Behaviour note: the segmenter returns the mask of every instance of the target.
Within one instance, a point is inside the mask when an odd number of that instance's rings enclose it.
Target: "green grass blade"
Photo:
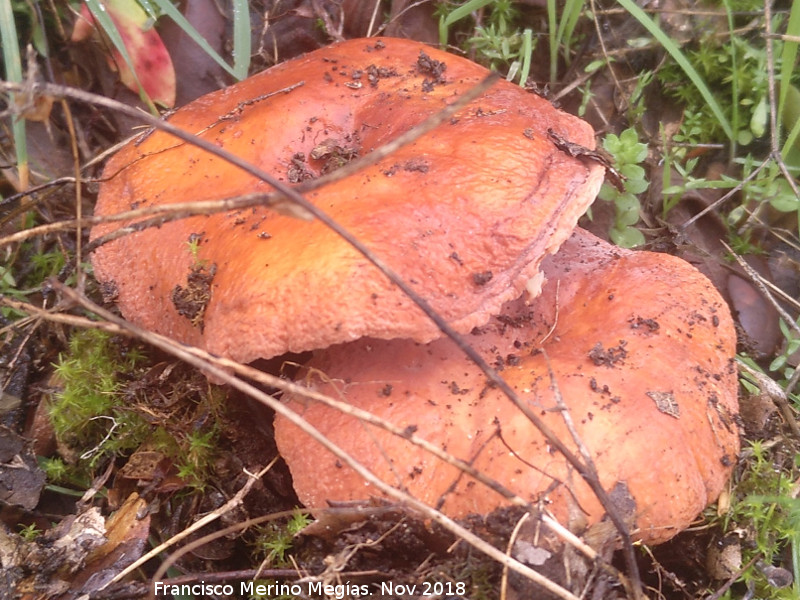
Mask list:
[[[453,10],[445,16],[442,17],[439,22],[439,29],[440,47],[445,49],[449,36],[449,29],[453,24],[469,15],[472,12],[489,4],[494,0],[469,0],[469,1]]]
[[[22,65],[19,50],[19,41],[16,30],[11,0],[0,0],[0,40],[2,44],[6,80],[18,83],[22,82]],[[27,182],[28,158],[27,149],[25,119],[19,119],[12,115],[11,119],[18,172],[21,184],[26,186]],[[9,104],[14,105],[14,95],[12,93]]]
[[[448,14],[444,21],[445,26],[448,27],[467,16],[471,13],[491,3],[494,0],[471,0],[458,7]]]
[[[792,572],[794,576],[793,587],[796,595],[800,596],[800,535],[793,535],[791,542]]]
[[[783,46],[781,53],[781,68],[779,78],[780,87],[779,88],[778,115],[782,115],[789,91],[797,57],[799,45],[797,41],[785,40]],[[793,0],[786,31],[787,36],[791,36],[795,38],[800,37],[800,0]]]
[[[730,49],[731,71],[733,75],[731,78],[731,113],[732,129],[735,133],[740,131],[741,127],[739,113],[739,82],[736,50],[732,40],[734,33],[733,11],[730,5],[730,0],[722,0],[726,11],[729,33],[731,40],[729,44]],[[730,157],[732,158],[736,155],[737,135],[731,141]]]
[[[569,64],[570,58],[570,51],[573,33],[584,7],[584,0],[566,0],[558,27],[556,40],[557,44],[562,50],[565,59]]]
[[[797,143],[798,136],[800,135],[800,120],[795,120],[794,125],[788,135],[786,141],[781,150],[781,155],[784,160],[788,160],[788,156],[792,149],[796,147]]]
[[[244,78],[237,75],[237,71],[226,62],[208,43],[205,39],[172,3],[170,0],[150,0],[160,8],[162,13],[168,16],[197,44],[219,65],[232,76],[238,79]],[[249,49],[246,54],[249,64]],[[247,17],[249,21],[249,12]]]
[[[233,52],[234,64],[233,69],[236,78],[240,80],[246,78],[249,70],[251,54],[251,31],[249,5],[248,0],[234,0],[232,5],[233,23]]]
[[[522,63],[519,82],[520,86],[524,87],[527,81],[530,71],[532,56],[533,44],[532,35],[532,31],[530,28],[526,28],[523,33],[523,44],[521,52]]]
[[[550,82],[555,84],[557,77],[558,58],[557,19],[557,7],[556,0],[547,0],[548,29],[550,33],[549,38],[550,68]]]
[[[733,141],[735,136],[730,124],[719,104],[703,79],[672,39],[655,23],[651,17],[632,0],[618,0],[619,4],[635,18],[662,46],[668,52],[689,78],[703,98],[719,123],[728,138]]]
[[[800,133],[800,91],[790,83],[781,86],[781,92],[784,97],[784,101],[782,109],[779,115],[780,119],[785,127],[790,129],[781,151],[782,158],[787,161],[790,151],[798,146],[797,140]]]

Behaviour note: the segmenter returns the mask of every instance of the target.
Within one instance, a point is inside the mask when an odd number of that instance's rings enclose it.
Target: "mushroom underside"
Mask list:
[[[603,486],[625,500],[617,504],[630,518],[634,537],[649,543],[665,541],[683,529],[722,491],[738,453],[736,378],[733,362],[735,336],[728,309],[712,285],[688,263],[667,255],[620,250],[580,230],[543,267],[547,280],[538,299],[509,302],[498,317],[466,338],[577,456],[579,452],[568,426],[568,420],[594,460]],[[370,412],[467,462],[533,504],[539,503],[578,533],[601,520],[605,512],[585,482],[518,409],[486,380],[449,339],[422,344],[413,341],[364,339],[315,352],[302,379],[312,388]],[[455,517],[488,513],[507,503],[501,496],[401,437],[319,403],[295,396],[288,399],[289,406],[382,479]],[[308,507],[323,507],[330,501],[358,500],[381,494],[345,465],[283,418],[275,419],[278,448],[289,465],[299,497]]]

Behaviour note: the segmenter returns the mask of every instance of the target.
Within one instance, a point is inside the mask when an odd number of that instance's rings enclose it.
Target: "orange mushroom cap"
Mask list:
[[[546,130],[589,148],[595,144],[590,126],[509,82],[501,81],[446,123],[369,168],[307,194],[310,201],[333,217],[406,281],[460,332],[486,322],[504,302],[518,296],[544,256],[562,244],[595,196],[603,177],[602,168],[565,154],[554,145]],[[241,362],[320,347],[363,337],[433,340],[440,332],[421,311],[360,254],[320,222],[306,222],[260,207],[232,213],[192,217],[135,233],[100,246],[92,257],[97,279],[114,285],[123,315],[142,326]],[[368,39],[335,44],[286,63],[193,102],[169,117],[170,124],[197,134],[289,183],[303,180],[380,146],[442,109],[485,77],[488,71],[469,61],[405,39]],[[107,165],[95,214],[111,215],[133,208],[270,191],[269,186],[219,158],[158,131],[124,147]],[[93,239],[120,228],[117,222],[95,226]],[[194,239],[196,255],[187,246]]]
[[[560,393],[580,438],[591,453],[605,490],[626,490],[635,504],[633,537],[652,544],[665,541],[686,527],[721,492],[736,461],[739,444],[737,425],[737,379],[734,364],[735,332],[728,308],[711,283],[688,263],[668,255],[622,250],[579,229],[556,255],[545,260],[543,268],[547,281],[540,296],[528,304],[520,300],[508,304],[502,314],[466,338],[490,362],[495,364],[511,387],[578,456],[555,398]],[[317,351],[307,367],[311,387],[372,413],[435,444],[492,477],[529,502],[548,501],[547,508],[576,531],[599,521],[605,512],[589,487],[510,401],[486,383],[486,377],[446,338],[424,345],[408,340],[362,340]],[[294,397],[289,405],[325,435],[386,481],[455,517],[488,513],[505,504],[505,499],[406,440],[321,404]],[[299,499],[309,507],[323,507],[327,501],[366,499],[377,492],[319,445],[281,417],[275,419],[278,448],[290,467]]]

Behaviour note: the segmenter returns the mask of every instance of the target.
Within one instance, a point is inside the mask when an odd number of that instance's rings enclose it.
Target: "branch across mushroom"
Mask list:
[[[603,486],[630,498],[635,538],[652,544],[665,541],[686,527],[721,492],[737,459],[738,443],[734,328],[727,306],[707,279],[688,263],[668,255],[621,250],[579,229],[556,255],[545,260],[543,268],[547,281],[540,296],[528,303],[521,299],[510,303],[489,324],[474,331],[467,338],[563,440],[572,440],[564,419],[567,412],[595,463]],[[587,485],[508,399],[486,384],[485,376],[446,338],[422,345],[409,340],[361,340],[316,352],[306,369],[311,387],[366,410],[424,438],[489,475],[531,503],[542,502],[557,518],[577,531],[598,522],[605,513]],[[384,479],[453,516],[488,513],[504,504],[503,498],[406,440],[320,404],[294,397],[290,405],[320,431]],[[276,440],[291,470],[297,493],[306,506],[323,507],[329,502],[370,498],[374,491],[356,474],[280,417],[276,421]]]
[[[572,142],[592,148],[594,135],[588,124],[554,109],[548,102],[509,83],[503,81],[438,128],[367,169],[307,194],[310,200],[349,230],[407,282],[460,332],[485,324],[503,303],[518,296],[544,256],[558,248],[597,193],[603,177],[602,168],[562,153],[551,141],[547,129]],[[440,335],[429,319],[367,260],[321,223],[301,221],[263,207],[232,213],[193,217],[138,232],[100,246],[92,256],[97,278],[114,288],[123,316],[142,326],[242,362],[354,340],[364,336],[430,341]],[[170,123],[210,140],[291,184],[313,178],[386,143],[443,108],[488,74],[476,64],[405,39],[351,40],[308,54],[193,102],[169,117]],[[134,208],[271,191],[268,186],[212,155],[160,132],[152,132],[129,144],[108,163],[95,214],[110,215]],[[109,222],[93,229],[94,240],[121,227]]]

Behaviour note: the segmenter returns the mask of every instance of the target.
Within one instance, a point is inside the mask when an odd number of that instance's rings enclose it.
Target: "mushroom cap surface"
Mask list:
[[[593,131],[587,123],[554,109],[547,101],[503,80],[449,121],[372,166],[307,194],[307,198],[346,228],[394,270],[458,330],[465,332],[488,321],[504,302],[518,296],[544,256],[564,242],[600,187],[604,173],[601,166],[569,156],[554,146],[547,129],[576,144],[594,147]],[[134,233],[99,246],[92,257],[96,278],[112,287],[123,315],[136,324],[242,362],[368,337],[431,340],[440,334],[428,318],[357,251],[318,221],[308,222],[259,207],[229,213],[191,217]],[[385,38],[347,41],[312,52],[194,101],[167,118],[171,124],[211,141],[289,183],[316,176],[388,142],[446,106],[489,74],[483,67],[416,42]],[[127,145],[107,163],[95,215],[111,215],[134,208],[271,191],[269,186],[213,155],[156,130]],[[120,223],[104,223],[93,228],[92,239],[119,229]]]
[[[734,328],[727,306],[707,279],[687,263],[672,256],[618,249],[579,229],[542,267],[547,280],[541,295],[528,304],[521,300],[509,303],[501,315],[466,337],[571,450],[579,455],[555,400],[560,393],[579,436],[595,461],[601,483],[633,524],[633,537],[652,544],[665,541],[683,529],[721,493],[735,463],[740,442],[735,417],[738,411]],[[588,486],[509,399],[487,384],[486,377],[446,338],[424,345],[408,340],[362,340],[317,351],[307,366],[309,386],[379,416],[466,461],[531,503],[546,500],[545,508],[577,532],[600,521],[605,512]],[[454,517],[488,513],[507,503],[500,495],[406,440],[318,403],[293,396],[289,405],[320,431],[383,479]],[[310,507],[324,507],[328,501],[361,500],[380,493],[280,416],[275,423],[279,450],[289,465],[300,501]]]

